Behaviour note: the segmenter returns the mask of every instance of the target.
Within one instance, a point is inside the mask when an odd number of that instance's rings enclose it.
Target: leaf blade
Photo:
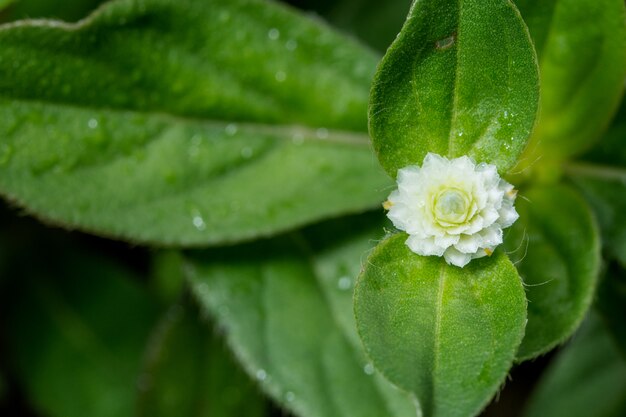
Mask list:
[[[410,165],[420,164],[428,151],[451,157],[469,155],[478,161],[496,164],[501,172],[505,172],[514,165],[525,144],[533,125],[538,102],[538,79],[536,59],[526,27],[514,6],[510,2],[496,0],[487,2],[474,1],[456,2],[414,1],[405,25],[383,59],[375,76],[370,99],[370,133],[381,163],[389,175],[395,177],[397,169]],[[491,36],[495,30],[499,36]]]
[[[448,266],[441,258],[416,256],[405,246],[406,235],[401,233],[388,238],[379,245],[369,258],[367,265],[360,277],[355,292],[355,311],[359,333],[368,353],[382,373],[394,383],[417,396],[425,416],[468,416],[477,414],[496,391],[512,364],[515,352],[523,337],[526,314],[526,300],[519,276],[504,254],[498,253],[491,258],[474,261],[464,269]]]
[[[380,189],[388,185],[371,155],[365,130],[368,87],[377,56],[319,24],[280,6],[256,0],[195,2],[120,0],[107,4],[89,18],[73,25],[42,20],[2,26],[0,57],[0,130],[3,138],[0,147],[0,192],[48,221],[111,236],[152,244],[201,245],[236,241],[272,234],[315,220],[373,207],[384,197]]]
[[[519,199],[517,206],[521,218],[511,228],[505,240],[505,247],[516,264],[526,286],[526,295],[528,299],[528,323],[525,337],[517,354],[520,361],[532,358],[546,352],[561,343],[573,333],[584,317],[593,300],[600,270],[600,242],[596,222],[589,208],[578,194],[569,187],[562,185],[549,186],[538,186],[523,193],[529,200]]]
[[[348,234],[339,238],[335,245],[319,247],[308,253],[298,248],[298,243],[290,239],[269,241],[244,247],[188,255],[188,262],[190,266],[188,277],[192,292],[201,305],[215,317],[219,325],[225,328],[227,341],[249,374],[256,378],[267,393],[297,415],[309,417],[324,417],[351,416],[374,417],[385,415],[404,417],[415,416],[416,410],[412,400],[389,384],[369,366],[362,348],[351,334],[356,333],[350,313],[350,299],[344,286],[339,288],[335,269],[329,264],[351,260],[350,269],[358,268],[362,248],[379,229],[375,221],[376,228],[364,227],[358,237]],[[321,264],[314,260],[319,254]]]

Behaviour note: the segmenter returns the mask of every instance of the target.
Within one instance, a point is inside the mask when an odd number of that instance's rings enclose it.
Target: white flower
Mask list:
[[[388,211],[388,216],[395,226],[409,234],[406,244],[415,253],[426,256],[443,256],[447,263],[462,267],[472,260],[492,253],[496,246],[502,243],[502,229],[510,226],[517,220],[518,215],[513,206],[516,195],[512,185],[500,178],[494,165],[484,163],[476,164],[466,156],[450,160],[430,152],[425,158],[422,166],[408,166],[399,170],[397,178],[398,189],[392,192],[384,206]]]

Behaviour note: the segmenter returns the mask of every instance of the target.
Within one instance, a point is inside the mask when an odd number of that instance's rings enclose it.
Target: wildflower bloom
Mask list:
[[[395,227],[408,233],[407,246],[415,253],[425,256],[443,256],[448,264],[463,267],[473,259],[491,255],[496,246],[502,243],[502,229],[510,226],[517,220],[518,215],[513,205],[516,195],[512,185],[501,179],[494,165],[484,163],[476,164],[466,156],[450,160],[437,154],[429,153],[425,158],[422,166],[408,166],[399,170],[397,178],[398,189],[392,192],[384,205]]]

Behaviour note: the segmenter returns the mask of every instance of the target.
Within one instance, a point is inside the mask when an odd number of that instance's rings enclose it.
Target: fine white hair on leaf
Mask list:
[[[406,244],[415,253],[425,256],[443,256],[448,264],[463,267],[473,259],[491,255],[497,246],[502,243],[503,229],[513,224],[519,217],[514,207],[514,201],[517,194],[512,185],[500,178],[496,166],[484,163],[477,164],[467,156],[451,159],[432,153],[428,153],[421,166],[412,165],[399,169],[397,177],[397,189],[392,192],[383,206],[388,210],[387,215],[396,228],[409,234]]]

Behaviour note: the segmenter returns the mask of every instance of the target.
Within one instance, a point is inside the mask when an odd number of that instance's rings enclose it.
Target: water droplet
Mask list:
[[[98,127],[99,123],[97,119],[93,118],[91,118],[91,120],[90,118],[87,124],[90,129],[95,129]]]
[[[463,136],[463,132],[458,132],[457,135],[458,137],[462,137]]]
[[[288,402],[292,402],[294,401],[296,396],[295,395],[293,392],[289,391],[288,390],[285,394],[285,400]]]
[[[225,128],[225,133],[230,136],[232,136],[236,134],[238,130],[238,128],[236,124],[228,124]]]
[[[289,39],[285,44],[286,49],[290,51],[294,51],[296,49],[298,45],[297,41],[293,39]]]
[[[267,377],[267,372],[263,369],[259,369],[256,373],[256,379],[260,381],[265,381]]]
[[[316,130],[316,136],[320,139],[327,139],[329,135],[328,129],[324,128],[320,128]]]
[[[268,38],[271,40],[278,40],[280,36],[280,32],[279,30],[275,28],[271,28],[268,32]]]
[[[2,144],[0,147],[0,166],[4,166],[8,164],[13,154],[13,149],[10,145],[6,144]]]
[[[192,210],[192,223],[195,228],[200,231],[202,231],[206,229],[206,224],[200,212],[196,209]]]
[[[352,286],[352,280],[351,278],[347,276],[342,276],[344,277],[340,277],[337,283],[338,288],[341,290],[349,290]]]
[[[366,375],[373,375],[375,370],[373,365],[370,363],[369,363],[364,366],[363,370]]]
[[[302,133],[298,132],[297,132],[293,134],[292,139],[292,143],[295,145],[301,145],[304,141],[304,137]]]
[[[253,149],[250,147],[245,147],[241,149],[241,154],[242,158],[247,159],[251,158],[253,154]]]
[[[284,82],[286,80],[287,74],[283,71],[278,71],[277,73],[276,71],[275,77],[276,81],[280,82]]]

